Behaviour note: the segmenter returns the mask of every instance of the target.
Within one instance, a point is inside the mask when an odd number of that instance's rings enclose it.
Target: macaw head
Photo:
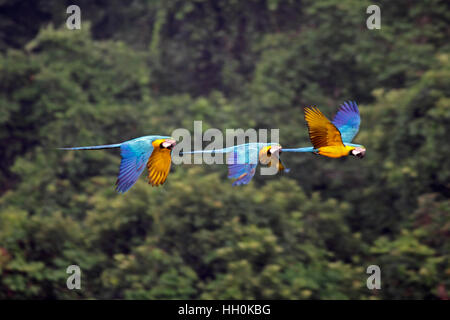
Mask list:
[[[359,158],[363,158],[365,156],[366,150],[364,147],[356,147],[349,153],[352,153],[350,154]]]
[[[155,140],[153,143],[155,147],[155,143],[160,149],[165,149],[172,150],[175,145],[176,145],[176,141],[172,138],[171,137],[169,138]]]
[[[174,139],[170,138],[171,139],[167,139],[160,144],[160,147],[163,148],[167,149],[172,150],[175,145],[176,145],[176,141]]]
[[[279,155],[281,152],[281,146],[279,145],[270,145],[261,148],[259,154],[259,159],[262,164],[269,164],[272,157],[273,156],[279,157]]]
[[[278,170],[279,171],[284,172],[282,171],[289,172],[290,169],[285,168],[285,167],[281,161],[280,156],[282,152],[282,148],[281,145],[270,145],[272,146],[267,146],[262,148],[260,151],[260,161],[262,164],[266,164],[271,167],[273,158],[274,156],[277,160],[276,163]]]

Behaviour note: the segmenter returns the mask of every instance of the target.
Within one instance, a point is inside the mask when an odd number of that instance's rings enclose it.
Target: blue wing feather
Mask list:
[[[252,169],[256,168],[257,164],[243,163],[239,163],[238,154],[237,152],[233,152],[231,153],[230,153],[227,160],[228,168],[228,178],[234,178],[234,179],[238,178],[243,174],[251,172]]]
[[[132,140],[121,144],[121,156],[122,158],[120,166],[118,178],[116,182],[116,190],[120,193],[124,193],[130,189],[136,182],[145,168],[146,163],[151,155],[153,148],[151,140]]]
[[[231,152],[228,156],[227,160],[228,168],[228,178],[238,178],[245,170],[244,165],[240,164],[238,164],[238,156],[237,152]]]
[[[342,141],[345,143],[350,143],[356,135],[358,133],[361,119],[360,120],[360,115],[356,101],[345,102],[345,103],[341,105],[332,122],[338,129],[341,133]]]
[[[228,172],[228,178],[237,179],[233,182],[233,186],[248,184],[251,180],[255,174],[258,161],[258,149],[257,145],[245,144],[247,145],[242,145],[236,146],[234,151],[230,152],[227,158]]]
[[[232,185],[232,186],[245,185],[249,183],[253,177],[256,171],[255,169],[256,165],[254,165],[253,169],[252,169],[247,173],[238,179],[233,182]]]

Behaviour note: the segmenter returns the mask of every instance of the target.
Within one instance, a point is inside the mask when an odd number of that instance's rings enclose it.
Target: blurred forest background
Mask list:
[[[450,292],[450,91],[449,1],[432,0],[414,1],[322,0],[215,1],[211,0],[109,1],[25,1],[0,0],[0,299],[378,299],[448,299]],[[303,106],[316,105],[330,117],[345,100],[357,100],[362,116],[361,130],[354,142],[367,146],[366,158],[331,159],[307,154],[282,154],[291,172],[280,176],[257,176],[248,186],[232,187],[225,166],[176,165],[163,188],[150,188],[144,177],[124,196],[113,190],[120,159],[119,151],[61,152],[54,147],[116,143],[147,134],[169,134],[176,128],[192,129],[194,120],[203,120],[203,128],[280,128],[280,143],[285,147],[310,146],[302,111]],[[75,263],[82,268],[82,290],[68,290],[66,268]],[[366,8],[373,3],[381,7],[381,30],[366,29]],[[68,30],[66,8],[73,3],[81,7],[82,30]],[[381,268],[381,290],[368,290],[366,268],[373,263]]]

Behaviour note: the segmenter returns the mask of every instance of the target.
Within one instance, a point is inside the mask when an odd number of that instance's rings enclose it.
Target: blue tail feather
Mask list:
[[[118,143],[120,144],[101,145],[95,146],[77,147],[58,148],[56,149],[63,150],[94,150],[101,149],[116,148],[120,147],[122,144]]]
[[[288,149],[283,148],[282,151],[283,152],[316,152],[316,150],[312,147],[306,147],[302,148]]]

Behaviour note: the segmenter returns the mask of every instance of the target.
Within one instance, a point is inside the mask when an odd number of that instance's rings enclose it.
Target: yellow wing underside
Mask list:
[[[337,146],[344,147],[342,140],[341,135],[339,131],[325,116],[320,110],[315,107],[306,107],[304,110],[305,119],[308,125],[310,139],[315,149],[318,149],[322,147]]]
[[[171,151],[167,149],[162,149],[158,147],[154,147],[154,149],[147,163],[148,175],[148,183],[154,186],[158,186],[164,183],[169,173],[171,164]]]

